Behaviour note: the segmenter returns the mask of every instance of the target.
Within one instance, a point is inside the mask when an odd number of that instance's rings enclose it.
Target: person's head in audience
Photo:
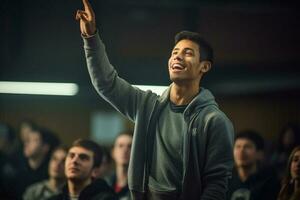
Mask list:
[[[103,179],[94,179],[94,175],[96,170],[98,170],[101,165],[102,159],[102,148],[95,142],[91,140],[85,139],[79,139],[74,141],[67,154],[65,165],[65,173],[67,181],[67,184],[65,188],[61,193],[51,198],[51,200],[79,199],[85,200],[99,199],[109,199],[114,200],[116,199],[115,195],[113,191],[107,184]]]
[[[256,132],[251,130],[247,130],[239,133],[236,135],[234,145],[234,157],[235,165],[238,170],[249,170],[253,173],[255,173],[257,169],[257,165],[261,158],[261,152],[263,151],[264,147],[264,141],[260,134]]]
[[[30,131],[27,135],[24,141],[24,148],[23,150],[24,154],[28,161],[31,168],[38,168],[40,164],[44,161],[48,159],[53,149],[59,144],[59,140],[52,132],[47,129],[38,127],[36,127]]]
[[[103,155],[102,156],[102,161],[100,167],[98,167],[97,171],[96,169],[93,176],[95,179],[98,178],[104,178],[110,174],[112,169],[112,159],[110,153],[110,151],[105,147],[101,146]]]
[[[61,192],[62,188],[65,184],[66,180],[65,175],[65,161],[67,154],[67,148],[63,146],[57,146],[53,151],[50,158],[48,166],[48,171],[49,179],[45,181],[46,180],[42,180],[33,184],[29,185],[30,186],[26,188],[26,190],[23,194],[23,200],[34,200],[47,199]]]
[[[21,121],[19,127],[20,138],[22,142],[23,144],[30,133],[38,128],[37,124],[33,121],[29,119],[25,119]]]
[[[132,134],[129,132],[123,132],[117,136],[114,143],[112,151],[112,157],[114,160],[117,168],[119,166],[124,167],[128,167],[130,158],[131,147],[132,143]]]
[[[66,147],[62,146],[58,146],[60,147],[56,147],[53,151],[49,162],[49,166],[48,171],[50,179],[54,179],[58,181],[64,181],[65,179],[65,162],[67,154],[68,151]]]
[[[0,152],[8,155],[12,153],[11,151],[13,151],[14,143],[16,136],[14,130],[10,125],[0,122]]]
[[[289,157],[286,170],[285,176],[282,183],[282,187],[279,196],[278,200],[281,200],[300,199],[300,146],[296,146],[292,151]]]
[[[288,124],[284,126],[279,135],[278,142],[278,151],[281,152],[286,152],[289,154],[295,146],[300,145],[300,140],[299,136],[300,132],[299,127],[296,123],[288,123]]]
[[[83,188],[88,185],[92,182],[93,176],[95,170],[100,167],[102,159],[102,151],[100,146],[96,143],[90,140],[84,139],[77,139],[72,145],[68,152],[65,164],[65,173],[69,185],[79,185]]]

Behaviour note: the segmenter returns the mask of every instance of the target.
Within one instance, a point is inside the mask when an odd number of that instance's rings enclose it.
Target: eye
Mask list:
[[[66,155],[70,158],[72,158],[76,155],[73,153],[68,153],[68,155]]]
[[[194,51],[188,50],[184,53],[187,55],[192,56],[194,55],[193,52]]]
[[[80,154],[79,157],[81,160],[89,160],[89,156],[84,154]]]
[[[293,159],[293,162],[297,162],[299,159],[298,155],[297,157],[296,155]]]
[[[177,51],[173,51],[172,54],[173,55],[177,55],[178,52]]]

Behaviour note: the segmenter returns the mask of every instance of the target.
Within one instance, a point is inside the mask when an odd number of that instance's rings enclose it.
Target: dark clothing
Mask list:
[[[120,200],[129,200],[131,199],[130,192],[127,184],[125,187],[124,187],[118,192],[115,191],[117,196]],[[106,178],[108,185],[112,188],[114,188],[116,184],[116,174],[112,174],[112,175]]]
[[[79,196],[78,200],[118,200],[114,192],[108,185],[105,181],[101,179],[98,179],[92,182],[92,183],[82,190]],[[62,193],[58,195],[52,197],[48,200],[70,200],[67,184],[64,188]]]
[[[15,165],[13,163],[6,155],[1,152],[0,153],[0,196],[2,200],[6,200],[17,199],[21,196],[16,193],[16,184],[18,179],[17,174],[17,169]]]
[[[229,182],[229,187],[228,196],[227,200],[276,200],[280,189],[280,182],[277,177],[276,174],[275,169],[269,167],[261,170],[257,172],[258,173],[252,175],[244,182],[241,181],[237,172],[234,168],[232,180],[231,178]]]
[[[36,169],[32,169],[29,165],[28,163],[19,171],[18,180],[22,180],[18,182],[18,190],[21,195],[24,193],[27,187],[35,183],[48,179],[49,175],[48,174],[48,169],[49,159],[47,159],[43,161],[43,163]]]

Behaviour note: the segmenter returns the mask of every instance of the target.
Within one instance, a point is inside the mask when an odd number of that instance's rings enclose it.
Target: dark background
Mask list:
[[[236,131],[251,128],[260,131],[266,138],[274,140],[282,126],[289,121],[300,123],[300,69],[300,45],[299,6],[289,1],[278,1],[256,0],[250,1],[218,0],[163,0],[159,1],[133,0],[93,0],[92,4],[96,14],[97,25],[111,61],[121,76],[133,84],[156,85],[166,85],[170,84],[167,69],[167,61],[174,43],[174,35],[181,30],[197,31],[212,44],[215,52],[215,62],[213,68],[205,77],[202,85],[214,93],[220,106],[233,121]],[[92,113],[99,111],[113,112],[112,108],[98,96],[92,87],[86,68],[78,22],[75,19],[76,10],[82,8],[81,0],[0,0],[0,81],[24,81],[71,82],[79,84],[79,94],[73,97],[18,95],[0,94],[0,120],[11,124],[16,127],[22,118],[30,118],[56,131],[67,144],[77,137],[90,135],[90,120]],[[132,124],[126,121],[126,126],[132,129]]]

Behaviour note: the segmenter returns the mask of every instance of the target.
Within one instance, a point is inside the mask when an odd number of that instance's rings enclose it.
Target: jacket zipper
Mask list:
[[[153,159],[149,157],[149,151],[148,151],[150,147],[149,148],[149,143],[151,139],[151,134],[153,134],[153,130],[152,132],[153,126],[155,124],[152,124],[155,117],[152,116],[156,115],[160,111],[158,110],[155,111],[157,104],[158,100],[157,99],[154,105],[153,109],[150,115],[151,115],[150,120],[147,127],[147,133],[145,145],[145,151],[146,159],[144,169],[144,180],[143,189],[145,193],[147,190],[148,183],[149,177],[149,167],[150,169],[149,163],[149,159]]]

